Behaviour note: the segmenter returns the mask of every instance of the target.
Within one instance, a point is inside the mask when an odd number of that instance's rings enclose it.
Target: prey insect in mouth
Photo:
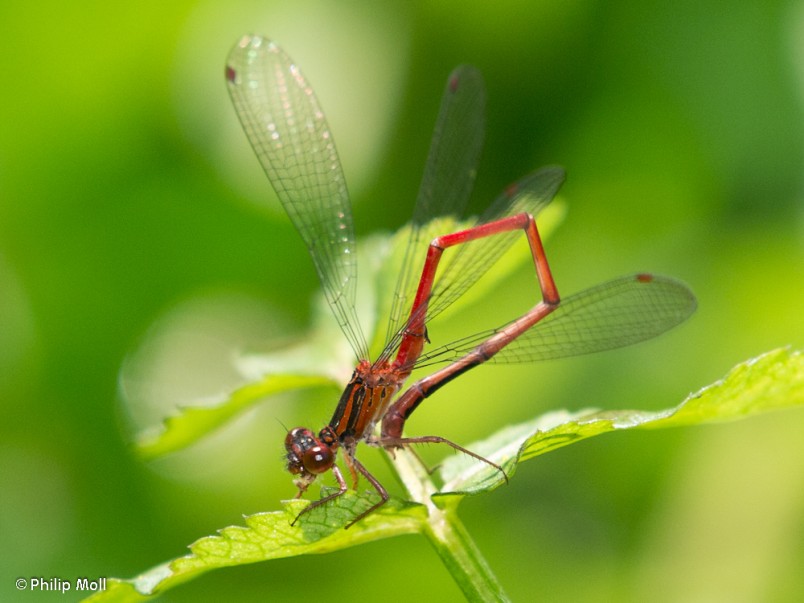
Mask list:
[[[561,167],[542,168],[509,186],[472,226],[453,232],[438,232],[438,217],[462,218],[473,183],[485,128],[485,88],[479,72],[470,66],[457,67],[448,78],[412,219],[409,239],[395,292],[384,349],[372,360],[356,314],[357,253],[350,201],[342,168],[327,121],[312,89],[298,67],[279,46],[260,36],[244,36],[231,51],[225,68],[228,87],[237,115],[255,152],[290,219],[309,249],[327,300],[358,361],[328,425],[317,432],[301,427],[290,430],[285,439],[287,470],[294,475],[299,498],[319,475],[332,471],[339,491],[311,503],[294,519],[344,494],[349,487],[335,460],[340,449],[355,490],[361,474],[379,494],[380,500],[350,521],[347,528],[388,502],[388,492],[355,456],[358,443],[368,440],[391,451],[414,443],[443,443],[503,471],[498,465],[438,435],[406,437],[402,434],[407,420],[422,401],[461,374],[487,361],[528,362],[595,352],[625,346],[654,337],[684,321],[695,309],[695,297],[685,285],[670,278],[643,273],[617,278],[561,300],[534,219],[552,199],[565,178]],[[540,291],[532,309],[498,328],[472,335],[446,345],[425,350],[428,341],[427,323],[469,289],[520,236],[527,238]],[[414,367],[445,362],[445,367],[403,389]]]

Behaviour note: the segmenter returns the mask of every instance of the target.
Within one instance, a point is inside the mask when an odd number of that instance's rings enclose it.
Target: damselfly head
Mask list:
[[[326,472],[333,466],[335,459],[335,449],[338,440],[332,438],[330,430],[325,427],[317,437],[313,431],[306,428],[298,427],[289,431],[286,437],[285,442],[287,465],[287,470],[294,475],[300,475],[306,483],[312,482],[316,475]]]

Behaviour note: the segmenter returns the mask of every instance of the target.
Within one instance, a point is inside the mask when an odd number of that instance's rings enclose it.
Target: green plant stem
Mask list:
[[[478,548],[458,517],[454,505],[448,505],[442,508],[433,503],[431,496],[438,490],[429,475],[416,455],[407,449],[402,449],[395,452],[392,464],[412,499],[426,506],[428,510],[428,516],[423,532],[437,552],[442,561],[469,601],[509,601],[502,587]]]

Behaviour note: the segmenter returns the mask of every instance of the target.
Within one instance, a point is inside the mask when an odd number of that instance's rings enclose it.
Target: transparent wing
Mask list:
[[[387,341],[391,342],[407,321],[429,243],[435,237],[446,233],[441,231],[439,217],[462,218],[474,183],[485,131],[485,88],[481,73],[471,66],[459,66],[449,76],[444,92],[413,215],[410,234],[396,288],[388,325]]]
[[[640,274],[621,277],[585,290],[562,301],[559,307],[492,357],[491,361],[512,363],[538,361],[585,354],[631,345],[657,336],[686,320],[694,311],[697,305],[695,297],[688,287],[677,280],[657,275]],[[499,331],[495,329],[470,336],[422,355],[415,366],[422,366],[456,360]]]
[[[355,238],[349,197],[343,172],[328,124],[310,85],[288,55],[273,42],[258,36],[246,36],[237,43],[228,56],[226,74],[230,95],[241,124],[258,158],[290,219],[308,247],[328,301],[340,326],[358,357],[365,357],[368,350],[355,313],[356,279],[357,275]]]

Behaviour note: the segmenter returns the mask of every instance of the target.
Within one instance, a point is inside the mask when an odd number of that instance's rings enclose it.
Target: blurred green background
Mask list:
[[[284,425],[323,425],[336,401],[319,397],[270,401],[191,450],[149,465],[139,461],[127,445],[136,426],[155,425],[173,406],[221,391],[234,378],[229,363],[235,349],[261,349],[306,330],[317,281],[305,249],[280,209],[235,120],[223,82],[223,60],[242,33],[261,32],[279,41],[304,69],[326,109],[349,180],[359,236],[396,229],[409,218],[446,75],[457,63],[475,63],[484,73],[490,94],[487,141],[473,204],[479,209],[507,183],[545,163],[562,163],[570,176],[562,192],[569,214],[546,244],[557,282],[564,295],[626,272],[651,269],[689,282],[700,302],[692,321],[654,342],[602,355],[522,367],[486,367],[467,375],[421,407],[409,425],[410,434],[438,433],[465,445],[505,425],[556,408],[664,408],[725,374],[736,363],[774,347],[804,343],[804,211],[802,203],[804,55],[804,3],[771,1],[587,2],[504,0],[496,2],[242,1],[231,2],[4,2],[0,8],[0,463],[0,600],[51,601],[61,595],[15,591],[14,578],[128,576],[185,553],[187,544],[295,494],[280,459]],[[622,433],[592,440],[527,463],[508,487],[464,503],[461,517],[514,600],[633,601],[799,601],[804,594],[804,411],[788,411],[734,424],[671,431]],[[425,540],[410,536],[312,558],[282,560],[212,573],[167,594],[163,600],[296,600],[301,597],[352,598],[356,591],[389,600],[457,600],[461,595]],[[476,314],[515,312],[533,302],[532,274],[525,265]],[[365,451],[363,461],[385,476],[379,452]],[[127,403],[118,383],[122,366],[137,365],[125,382]],[[453,328],[472,329],[473,312],[464,312]]]

